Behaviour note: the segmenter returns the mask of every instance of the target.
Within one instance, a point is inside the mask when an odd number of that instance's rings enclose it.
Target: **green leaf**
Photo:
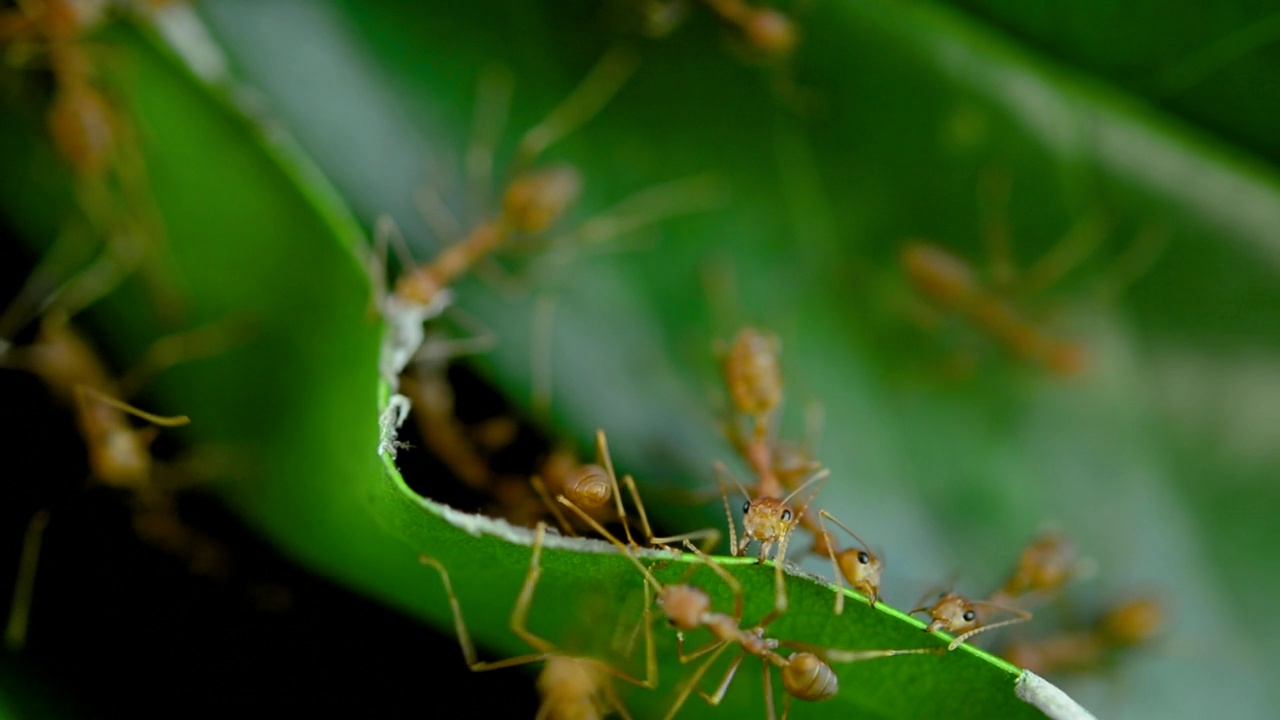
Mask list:
[[[1101,574],[1078,602],[1095,605],[1138,588],[1165,588],[1175,613],[1165,644],[1137,659],[1118,690],[1085,677],[1067,684],[1100,712],[1159,717],[1232,709],[1249,716],[1274,703],[1261,674],[1260,654],[1277,639],[1264,616],[1276,573],[1259,567],[1279,463],[1265,408],[1274,406],[1276,274],[1277,179],[1268,165],[1100,80],[1052,63],[1040,48],[1017,45],[958,13],[928,3],[828,2],[799,13],[805,33],[793,77],[822,100],[821,111],[798,120],[772,88],[769,72],[735,61],[704,14],[670,38],[646,46],[642,71],[598,119],[551,153],[585,168],[594,209],[653,183],[711,169],[731,184],[733,202],[721,211],[665,224],[654,251],[580,261],[558,278],[554,353],[556,418],[584,439],[596,425],[609,429],[616,456],[659,495],[665,483],[707,488],[709,458],[728,458],[706,399],[717,383],[710,341],[750,321],[779,330],[792,389],[787,431],[795,436],[800,406],[817,399],[828,409],[822,459],[835,473],[822,502],[890,552],[886,586],[899,603],[953,570],[963,572],[962,587],[989,588],[1040,522],[1055,518],[1100,562]],[[208,14],[249,81],[264,89],[364,218],[391,212],[426,258],[437,245],[409,204],[425,151],[464,147],[479,66],[495,60],[517,70],[518,84],[511,128],[527,128],[568,92],[617,33],[591,4],[566,2],[527,7],[341,4],[308,11],[309,51],[281,45],[266,28],[305,25],[289,10],[223,5]],[[1085,344],[1091,372],[1066,383],[1015,363],[966,328],[942,337],[919,332],[894,309],[906,290],[895,256],[905,238],[930,237],[981,264],[985,223],[979,178],[991,169],[1013,180],[1007,218],[1017,259],[1027,266],[1091,215],[1110,219],[1107,240],[1066,281],[1031,304],[1052,332]],[[501,346],[477,361],[513,398],[527,397],[531,387],[529,309],[503,302],[481,284],[463,283],[460,303],[499,332]],[[1114,298],[1097,299],[1118,258],[1145,232],[1168,240],[1153,268]],[[708,258],[731,256],[738,288],[731,298],[707,299],[700,274]],[[954,339],[980,358],[980,371],[969,381],[949,382],[942,374]],[[667,502],[652,512],[674,527],[713,522],[715,514]],[[1208,688],[1197,681],[1206,665],[1230,666],[1235,683]],[[1103,19],[1080,17],[1080,52]],[[1246,128],[1250,113],[1227,111]]]
[[[430,553],[451,569],[475,637],[498,650],[520,651],[520,641],[503,629],[529,562],[529,532],[445,508],[415,496],[377,456],[379,322],[368,315],[369,285],[354,245],[360,233],[322,179],[267,125],[246,123],[220,94],[211,95],[129,28],[116,28],[100,39],[129,58],[111,78],[139,136],[156,204],[164,215],[171,271],[186,301],[182,328],[235,317],[252,332],[223,353],[168,369],[153,383],[151,394],[194,419],[187,437],[192,446],[210,451],[217,492],[300,563],[445,627],[451,616],[437,576],[418,562],[419,553]],[[997,715],[1012,717],[1039,715],[1015,696],[1016,669],[969,647],[942,656],[892,658],[839,669],[850,689],[823,705],[824,712],[896,717]],[[599,541],[549,541],[532,622],[535,630],[577,652],[605,652],[607,637],[586,635],[585,611],[629,634],[642,613],[640,574]],[[841,648],[942,647],[946,641],[921,634],[921,624],[882,604],[873,610],[857,597],[841,618],[831,613],[831,589],[803,577],[789,577],[791,609],[769,628],[781,637]],[[134,357],[169,326],[141,278],[135,278],[86,313],[98,327],[109,328],[118,354]],[[41,183],[11,170],[5,208],[39,248],[68,209],[65,174],[55,173]],[[30,113],[4,116],[12,167],[58,166]],[[675,659],[672,632],[657,627],[663,684],[657,693],[628,693],[628,705],[652,715],[669,705],[687,672]],[[773,602],[773,572],[747,561],[726,561],[747,592],[746,622],[763,615]],[[762,702],[759,675],[745,669],[720,712],[747,711]],[[730,608],[730,594],[705,567],[694,579],[713,593],[717,607]],[[687,558],[660,574],[669,583],[683,576]],[[686,716],[714,712],[694,699]]]

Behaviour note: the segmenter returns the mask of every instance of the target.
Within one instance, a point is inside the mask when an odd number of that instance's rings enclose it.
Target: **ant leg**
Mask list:
[[[605,432],[601,429],[597,429],[596,442],[597,460],[603,464],[610,483],[612,492],[616,505],[617,514],[627,539],[628,544],[633,547],[639,547],[632,536],[625,509],[622,501],[621,492],[608,447]],[[651,538],[652,534],[648,528],[646,519],[646,530]]]
[[[1109,234],[1111,222],[1104,210],[1095,210],[1079,220],[1063,238],[1059,241],[1024,274],[1015,287],[1018,295],[1022,297],[1034,296],[1047,290],[1092,254]]]
[[[124,397],[130,397],[150,379],[167,368],[185,362],[214,356],[244,342],[251,333],[250,324],[244,316],[231,316],[188,331],[169,335],[155,341],[129,371],[122,378],[119,384]]]
[[[1104,273],[1098,282],[1095,293],[1101,303],[1112,302],[1150,271],[1166,249],[1170,241],[1170,231],[1166,225],[1147,226],[1128,246]]]
[[[488,193],[493,181],[494,156],[510,114],[510,108],[515,82],[510,68],[496,63],[482,69],[477,88],[471,128],[471,141],[466,150],[464,163],[469,190],[474,197],[482,197]]]
[[[664,587],[643,564],[636,557],[631,547],[625,544],[569,499],[559,494],[556,499],[559,503],[567,507],[584,522],[588,524],[591,528],[615,546],[623,556],[627,558],[645,578],[648,583],[656,590],[660,591]]]
[[[576,536],[576,533],[551,498],[541,477],[537,475],[533,475],[530,479],[530,483],[539,497],[558,522],[565,534],[569,536]]]
[[[723,643],[715,653],[697,669],[680,692],[664,719],[665,720],[672,720],[714,662],[718,659],[720,655],[730,647],[730,643]]]
[[[719,576],[724,583],[729,587],[734,596],[734,619],[740,622],[743,614],[744,594],[741,585],[738,580],[706,554],[686,539],[683,544],[697,556],[699,560]]]
[[[645,676],[643,680],[635,677],[609,664],[600,663],[612,676],[634,685],[648,689],[655,689],[658,684],[658,667],[652,627],[652,592],[648,583],[643,583],[644,593],[644,609],[641,620],[644,629],[645,639]],[[615,707],[621,707],[620,703]]]
[[[42,540],[45,529],[50,519],[50,513],[46,510],[41,510],[33,515],[26,529],[18,572],[5,637],[5,645],[8,650],[17,651],[24,647]]]
[[[531,375],[533,379],[532,386],[531,408],[535,417],[550,421],[554,375],[553,359],[554,329],[554,319],[557,303],[555,295],[543,293],[536,298],[532,314],[531,347]]]
[[[478,661],[474,644],[470,637],[463,618],[459,602],[453,588],[447,571],[439,561],[432,557],[419,555],[419,563],[434,567],[439,573],[447,595],[454,618],[455,630],[466,663],[472,671],[480,672],[546,660],[553,653],[544,653],[517,657],[491,663]]]
[[[826,545],[833,569],[833,574],[838,586],[833,612],[837,615],[841,615],[844,609],[845,593],[844,577],[837,562],[833,544],[830,539],[830,535],[825,524],[825,518],[835,519],[824,509],[820,510],[819,521],[824,541]]]
[[[473,334],[468,337],[461,338],[443,339],[433,336],[427,339],[413,355],[412,362],[441,362],[460,357],[490,351],[497,343],[497,333],[473,315],[454,305],[449,305],[442,313],[447,312],[455,322]]]
[[[527,166],[551,145],[580,127],[597,114],[631,76],[638,66],[639,58],[634,49],[627,46],[616,46],[607,52],[574,91],[557,106],[540,122],[524,134],[520,141],[515,163],[516,168]]]
[[[710,694],[705,693],[699,689],[699,694],[710,706],[718,706],[723,699],[742,662],[748,656],[746,650],[742,650],[728,668],[714,692]]]
[[[743,538],[745,546],[740,549],[736,535],[736,526],[729,503],[727,490],[723,476],[729,473],[728,469],[721,463],[717,461],[714,467],[720,495],[724,508],[729,531],[731,556],[737,557],[745,548],[746,543],[749,542],[749,536],[745,535],[745,528]],[[744,496],[748,495],[737,479],[733,478],[735,482],[743,492]]]
[[[91,387],[84,385],[76,385],[75,390],[78,403],[84,404],[91,400],[97,401],[143,419],[155,425],[165,427],[176,427],[188,425],[192,421],[186,416],[161,416],[146,412],[120,400],[111,397]]]
[[[771,663],[768,658],[761,658],[763,669],[763,677],[765,701],[768,720],[775,720],[776,716],[774,693],[771,675]]]
[[[1018,273],[1011,246],[1008,219],[1012,178],[1007,170],[989,167],[981,173],[979,184],[980,204],[984,215],[982,232],[987,254],[988,266],[993,285],[1003,291],[1010,287]]]

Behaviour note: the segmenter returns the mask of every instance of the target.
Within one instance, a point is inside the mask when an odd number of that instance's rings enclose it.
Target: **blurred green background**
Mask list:
[[[789,382],[784,434],[801,435],[805,405],[820,402],[826,414],[818,457],[833,471],[821,501],[886,555],[886,599],[902,608],[954,572],[961,592],[982,593],[1006,573],[1020,545],[1049,520],[1075,537],[1099,570],[1072,595],[1086,609],[1138,590],[1160,593],[1171,613],[1165,634],[1108,675],[1052,678],[1099,717],[1265,716],[1278,705],[1265,652],[1279,637],[1266,612],[1280,569],[1270,558],[1280,406],[1276,323],[1280,206],[1271,124],[1280,96],[1276,10],[1248,5],[1138,4],[1118,12],[1101,3],[1037,12],[1017,3],[812,2],[792,8],[804,34],[792,63],[763,67],[743,60],[700,5],[670,37],[649,41],[626,29],[623,2],[474,3],[218,1],[197,6],[243,88],[228,97],[257,116],[268,159],[250,143],[223,174],[202,173],[202,140],[224,130],[206,107],[156,97],[157,78],[135,80],[156,117],[138,119],[140,133],[187,126],[186,133],[146,138],[171,150],[150,172],[162,205],[185,209],[165,219],[170,235],[229,236],[275,249],[252,267],[208,266],[204,277],[188,277],[200,319],[216,319],[239,289],[219,293],[229,272],[260,293],[271,350],[247,353],[227,385],[191,390],[179,367],[159,380],[152,394],[229,407],[228,386],[268,394],[258,402],[291,405],[318,386],[311,423],[284,426],[257,412],[227,409],[189,437],[320,450],[335,475],[377,472],[372,458],[342,452],[375,442],[374,418],[338,416],[372,398],[374,378],[333,380],[341,368],[367,364],[377,348],[376,327],[360,325],[364,290],[337,247],[307,245],[306,236],[359,234],[348,220],[289,210],[271,226],[243,227],[226,210],[292,192],[296,207],[328,207],[265,172],[279,131],[292,134],[364,225],[389,212],[424,259],[441,246],[412,204],[415,189],[452,171],[468,139],[479,74],[495,62],[515,73],[515,98],[500,157],[620,39],[639,44],[639,72],[595,120],[548,153],[583,168],[587,194],[569,226],[654,183],[711,174],[728,192],[723,206],[658,224],[534,278],[533,291],[512,300],[472,277],[459,285],[459,305],[494,329],[500,343],[472,364],[519,406],[532,395],[533,310],[539,296],[554,296],[552,426],[585,449],[596,426],[608,429],[616,461],[640,478],[653,515],[674,531],[723,521],[717,506],[681,501],[679,491],[712,487],[711,462],[733,454],[718,432],[720,400],[713,341],[750,322],[778,332]],[[897,262],[904,241],[927,237],[985,269],[984,234],[1005,223],[1018,265],[1028,267],[1090,218],[1103,218],[1106,239],[1057,284],[1021,305],[1049,334],[1079,342],[1090,360],[1081,377],[1062,378],[1016,360],[961,321],[926,330],[911,322],[911,290]],[[291,523],[288,483],[223,483],[219,494],[293,555],[338,567],[323,521]],[[59,181],[36,169],[57,161],[9,142],[4,187],[6,219],[19,236],[47,235],[56,222],[33,199]],[[122,300],[90,315],[119,355],[132,358],[156,332]],[[1142,237],[1161,248],[1148,270],[1119,288],[1115,268]],[[39,128],[39,105],[18,92],[7,127]],[[285,478],[297,453],[280,453],[257,470]],[[1006,205],[983,193],[983,178],[1008,179]],[[200,242],[173,242],[198,267]],[[734,279],[726,292],[707,289],[716,272]],[[331,288],[330,307],[317,306],[316,283]],[[348,508],[335,506],[316,515],[335,523]],[[805,568],[828,574],[824,559],[808,558]]]

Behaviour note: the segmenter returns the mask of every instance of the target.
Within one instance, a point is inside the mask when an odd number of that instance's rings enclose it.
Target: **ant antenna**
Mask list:
[[[608,51],[576,89],[547,115],[543,120],[526,132],[520,143],[515,166],[520,167],[531,162],[550,146],[575,130],[597,114],[612,97],[617,93],[638,67],[639,57],[634,48],[621,44]]]

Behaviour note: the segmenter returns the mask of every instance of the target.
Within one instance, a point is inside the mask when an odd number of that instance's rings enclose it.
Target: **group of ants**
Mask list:
[[[829,557],[837,585],[834,612],[844,612],[845,582],[875,606],[880,595],[881,561],[851,528],[812,502],[829,475],[805,447],[776,438],[783,385],[778,342],[769,332],[745,327],[730,343],[720,365],[733,410],[727,432],[755,479],[745,487],[720,463],[715,467],[728,524],[730,553],[742,556],[757,541],[761,564],[772,556],[775,574],[774,608],[753,625],[744,627],[742,587],[737,579],[707,555],[721,536],[715,528],[666,538],[654,536],[633,478],[616,476],[603,430],[596,433],[596,462],[584,465],[560,453],[529,481],[529,492],[566,535],[587,527],[614,545],[643,577],[647,620],[653,603],[677,631],[681,663],[706,658],[683,686],[667,716],[673,717],[695,690],[712,705],[721,702],[747,655],[764,661],[768,715],[774,717],[770,667],[782,674],[785,719],[793,699],[817,701],[835,696],[839,686],[832,664],[953,650],[978,633],[1031,619],[1023,601],[1055,596],[1080,567],[1073,543],[1056,531],[1040,535],[1024,549],[1010,577],[988,597],[971,599],[947,590],[931,604],[912,609],[929,617],[925,630],[955,634],[945,647],[852,650],[825,648],[769,636],[765,630],[788,609],[783,564],[795,530],[811,533],[814,553]],[[155,260],[162,242],[148,203],[144,174],[126,122],[97,83],[83,41],[87,21],[68,0],[29,0],[0,13],[0,44],[47,57],[54,90],[47,117],[51,141],[71,171],[90,232],[107,238],[104,256],[66,283],[38,271],[0,319],[0,363],[38,375],[56,400],[72,408],[95,481],[130,492],[138,535],[203,568],[220,567],[218,543],[183,524],[176,513],[175,492],[185,483],[161,481],[150,448],[160,428],[186,425],[190,418],[151,414],[124,401],[150,376],[175,363],[217,351],[226,328],[203,328],[163,339],[125,377],[116,377],[70,321],[75,313],[112,291],[126,277]],[[567,100],[523,136],[513,168],[493,211],[427,263],[415,262],[391,221],[380,221],[368,260],[377,312],[386,325],[379,370],[394,392],[382,415],[379,452],[396,452],[396,432],[411,409],[420,414],[426,444],[463,477],[482,472],[459,436],[442,367],[460,346],[428,329],[453,306],[452,284],[494,253],[524,239],[545,236],[569,212],[582,188],[582,177],[571,166],[534,167],[540,153],[591,118],[624,83],[635,61],[624,53],[609,53]],[[537,521],[528,573],[510,620],[512,628],[536,653],[494,662],[478,661],[447,571],[438,560],[423,555],[421,562],[438,570],[449,597],[459,641],[473,671],[544,661],[542,717],[593,717],[626,710],[611,686],[611,677],[650,689],[658,684],[652,637],[646,624],[646,676],[640,679],[599,659],[567,656],[524,624],[540,577],[546,522]],[[996,291],[983,285],[962,260],[936,245],[918,242],[904,248],[901,267],[912,284],[938,311],[962,318],[1015,356],[1065,374],[1079,369],[1078,347],[1045,336]],[[1088,626],[1032,642],[1010,642],[1000,652],[1014,664],[1043,672],[1100,666],[1115,650],[1148,642],[1161,623],[1159,602],[1141,596],[1115,605]],[[689,583],[662,584],[643,562],[620,495],[626,485],[648,546],[685,548],[723,580],[735,596],[733,613],[715,611],[707,591]],[[736,0],[703,0],[721,19],[763,50],[791,49],[796,33],[783,15]],[[6,636],[10,648],[23,645],[41,537],[50,514],[42,510],[29,521]],[[687,202],[650,193],[620,228],[691,210]],[[740,651],[711,694],[698,685],[717,659],[734,646]],[[401,272],[390,289],[385,284],[387,246],[400,252]],[[706,628],[715,641],[686,654],[684,633]],[[730,482],[744,495],[740,538],[729,499]],[[23,346],[11,340],[36,314],[41,318],[34,338]],[[831,527],[847,532],[859,546],[840,550]],[[640,5],[671,9],[686,3],[651,1]],[[605,527],[620,524],[625,541]],[[138,429],[130,415],[151,423]]]

